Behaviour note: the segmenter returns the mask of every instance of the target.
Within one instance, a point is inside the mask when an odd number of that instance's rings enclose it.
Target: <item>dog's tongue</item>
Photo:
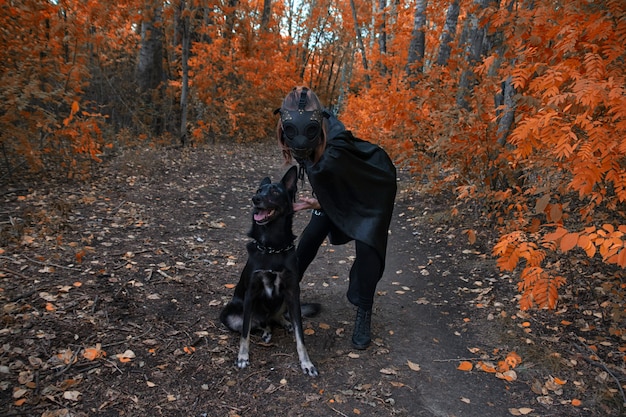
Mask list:
[[[265,220],[269,218],[272,212],[271,210],[259,210],[259,211],[255,213],[253,217],[256,222],[260,222]]]

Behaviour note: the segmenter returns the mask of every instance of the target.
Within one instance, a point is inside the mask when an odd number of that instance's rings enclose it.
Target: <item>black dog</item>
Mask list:
[[[302,314],[309,316],[319,312],[320,304],[305,304],[301,306],[297,260],[292,229],[293,215],[293,203],[297,189],[297,168],[292,166],[279,183],[272,183],[269,177],[264,178],[252,200],[254,206],[252,227],[248,235],[254,240],[247,244],[248,259],[235,290],[232,300],[225,306],[220,315],[220,321],[230,329],[241,333],[240,347],[236,364],[240,369],[249,366],[249,351],[250,331],[257,329],[263,330],[262,340],[268,343],[271,338],[271,324],[279,324],[294,332],[301,367],[306,374],[317,377],[318,371],[309,358],[303,339]],[[286,319],[287,312],[291,322]]]

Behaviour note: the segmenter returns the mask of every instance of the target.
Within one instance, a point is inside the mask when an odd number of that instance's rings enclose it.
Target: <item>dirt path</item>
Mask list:
[[[217,318],[245,261],[245,236],[250,220],[250,198],[262,176],[282,176],[278,152],[268,145],[215,145],[203,149],[129,152],[106,164],[103,178],[83,186],[34,187],[6,192],[2,216],[14,219],[2,231],[3,246],[0,255],[0,302],[3,306],[0,339],[0,414],[31,416],[271,416],[395,416],[482,417],[511,415],[510,409],[532,408],[531,416],[601,415],[590,409],[576,409],[566,404],[538,407],[527,381],[508,382],[486,372],[456,370],[461,358],[499,360],[522,343],[519,338],[502,341],[504,331],[481,305],[492,303],[496,273],[493,263],[480,247],[468,245],[461,226],[449,220],[447,203],[427,201],[407,188],[408,178],[403,174],[391,231],[388,264],[375,304],[373,345],[367,351],[354,351],[350,344],[354,311],[345,298],[347,272],[353,255],[352,245],[323,247],[303,283],[303,299],[323,303],[322,314],[305,322],[309,353],[321,373],[314,379],[300,373],[293,337],[278,329],[270,345],[253,340],[250,369],[238,370],[234,365],[239,338],[223,328]],[[300,213],[296,220],[296,234],[305,225],[307,214]]]

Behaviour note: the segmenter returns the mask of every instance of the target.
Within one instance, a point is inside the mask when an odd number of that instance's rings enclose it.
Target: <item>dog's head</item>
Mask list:
[[[253,219],[256,224],[261,225],[265,225],[282,216],[293,213],[293,204],[297,189],[297,167],[294,166],[289,169],[280,182],[272,183],[269,177],[264,178],[252,199],[253,205]]]

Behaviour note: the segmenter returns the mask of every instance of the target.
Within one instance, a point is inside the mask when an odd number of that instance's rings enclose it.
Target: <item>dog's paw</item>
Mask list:
[[[284,329],[288,331],[290,333],[292,333],[294,328],[291,322],[284,322],[283,325]]]
[[[271,341],[272,335],[271,331],[264,331],[261,337],[263,342],[265,343],[269,343]]]
[[[312,363],[307,363],[309,364],[302,363],[301,366],[304,373],[310,376],[315,377],[319,375],[319,374],[316,368]]]
[[[249,366],[250,364],[249,359],[247,358],[238,358],[236,362],[236,366],[240,369],[243,369]]]

